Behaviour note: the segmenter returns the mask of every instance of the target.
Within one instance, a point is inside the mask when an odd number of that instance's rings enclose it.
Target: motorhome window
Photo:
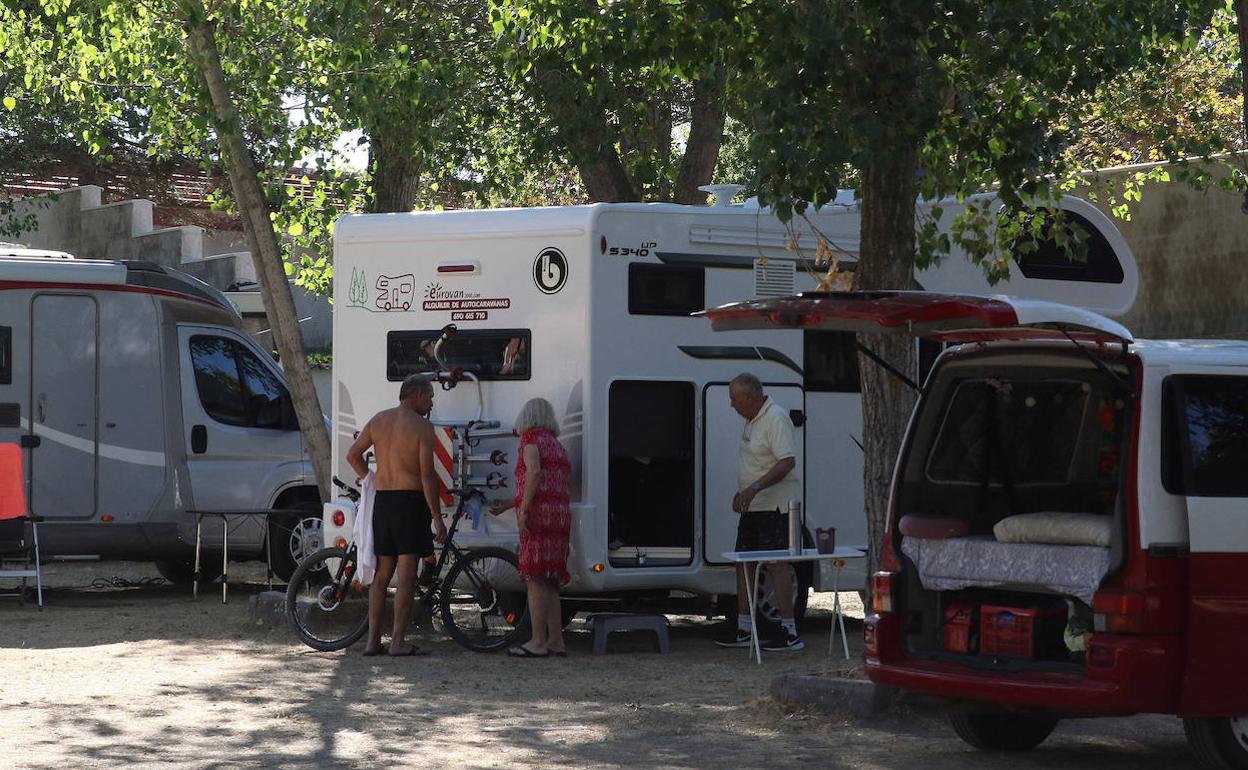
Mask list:
[[[12,332],[11,327],[0,327],[0,384],[8,385],[12,383]]]
[[[252,427],[278,430],[283,429],[283,413],[282,406],[286,391],[280,380],[258,358],[245,348],[236,347],[237,359],[243,382],[249,420]]]
[[[1206,376],[1186,375],[1178,378],[1180,387],[1176,390],[1182,407],[1177,413],[1182,423],[1178,436],[1183,468],[1184,494],[1197,497],[1248,497],[1248,478],[1243,471],[1248,465],[1248,378],[1231,376]]]
[[[1123,269],[1117,255],[1105,235],[1086,218],[1074,212],[1064,211],[1063,215],[1065,232],[1069,238],[1084,240],[1084,251],[1069,251],[1052,238],[1036,241],[1019,239],[1010,251],[1024,276],[1030,279],[1039,279],[1122,284],[1124,277]]]
[[[857,343],[855,334],[851,332],[814,330],[803,332],[804,356],[803,368],[805,391],[812,392],[860,393]]]
[[[930,481],[950,483],[1023,485],[1061,483],[1069,480],[1091,396],[1092,386],[1082,381],[1042,380],[966,379],[958,383],[941,422],[927,465],[927,476]]]
[[[210,418],[223,424],[248,427],[249,421],[238,371],[234,341],[220,337],[196,336],[191,338],[190,348],[197,389],[202,406]]]
[[[527,329],[478,330],[459,330],[443,345],[442,358],[449,367],[461,367],[476,374],[482,380],[529,380],[531,375],[531,332]],[[438,369],[433,354],[434,347],[441,335],[441,330],[393,331],[387,334],[387,361],[386,376],[389,381],[400,382],[412,374],[430,374]]]
[[[683,316],[705,309],[705,269],[700,266],[630,263],[628,273],[628,312],[632,315]]]

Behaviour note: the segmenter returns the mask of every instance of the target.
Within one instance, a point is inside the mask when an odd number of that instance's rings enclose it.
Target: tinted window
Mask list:
[[[936,441],[928,460],[927,475],[933,481],[972,483],[1059,483],[1069,479],[1091,388],[1088,384],[1076,381],[1024,380],[966,380],[958,384],[942,421]]]
[[[856,335],[851,332],[829,331],[804,331],[804,386],[807,391],[824,392],[860,393],[858,357]]]
[[[1164,452],[1171,457],[1177,454],[1181,467],[1182,493],[1191,496],[1248,496],[1248,413],[1248,378],[1228,376],[1183,376],[1168,378],[1170,402],[1174,419],[1179,423],[1177,431],[1169,437],[1178,441],[1178,452]]]
[[[476,374],[481,380],[526,380],[530,378],[531,364],[531,332],[526,329],[506,329],[502,330],[459,330],[443,345],[442,355],[445,363],[451,367],[461,367]],[[427,374],[436,371],[438,367],[433,356],[434,347],[441,334],[440,330],[425,331],[394,331],[387,334],[387,365],[386,376],[389,381],[401,381],[413,374]]]
[[[687,316],[692,313],[705,309],[705,271],[703,267],[678,265],[630,263],[628,279],[628,311],[633,315]]]
[[[235,354],[235,343],[224,338],[198,336],[191,339],[190,348],[199,398],[206,413],[214,420],[228,425],[247,426],[248,421]]]
[[[230,425],[278,430],[283,429],[283,407],[288,395],[284,384],[257,356],[236,341],[221,337],[198,336],[191,338],[190,347],[198,393],[205,412],[215,421]]]
[[[282,408],[285,389],[280,381],[256,356],[239,345],[236,349],[238,363],[242,376],[244,390],[247,400],[247,410],[251,426],[268,429],[283,429]]]
[[[1122,268],[1117,256],[1105,236],[1083,216],[1067,211],[1063,213],[1065,231],[1070,239],[1084,241],[1084,251],[1075,250],[1071,253],[1053,239],[1038,241],[1019,241],[1012,250],[1014,258],[1024,276],[1034,279],[1063,280],[1091,282],[1122,283],[1124,277]]]
[[[0,327],[0,384],[11,384],[12,380],[12,335],[10,327]]]

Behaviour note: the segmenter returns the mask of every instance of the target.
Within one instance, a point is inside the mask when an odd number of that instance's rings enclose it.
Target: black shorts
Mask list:
[[[415,554],[423,557],[433,553],[432,517],[423,491],[401,490],[385,490],[375,492],[372,515],[373,523],[374,553],[378,556],[397,556],[403,554]]]
[[[735,551],[757,551],[784,550],[788,548],[788,517],[777,509],[772,511],[751,511],[740,515],[735,546]]]

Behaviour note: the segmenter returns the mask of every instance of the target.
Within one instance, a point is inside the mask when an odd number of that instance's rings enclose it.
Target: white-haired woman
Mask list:
[[[516,467],[516,494],[514,502],[497,504],[493,512],[498,513],[515,506],[520,535],[520,573],[526,584],[532,635],[528,643],[508,649],[509,656],[530,657],[565,656],[559,590],[570,578],[567,568],[571,519],[569,502],[570,484],[570,465],[565,451],[558,439],[559,428],[553,407],[546,399],[534,398],[524,404],[515,420],[514,429],[520,437],[519,457]]]

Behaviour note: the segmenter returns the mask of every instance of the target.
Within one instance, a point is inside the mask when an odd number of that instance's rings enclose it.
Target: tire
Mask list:
[[[759,572],[759,583],[756,589],[756,605],[757,621],[761,627],[778,627],[780,623],[780,612],[774,600],[774,592],[769,584],[769,573],[765,565]],[[811,583],[811,570],[798,568],[789,564],[789,572],[794,581],[794,617],[797,624],[804,621]]]
[[[512,551],[499,547],[487,547],[469,551],[450,568],[442,585],[439,602],[443,631],[461,645],[476,652],[492,652],[513,645],[528,628],[526,587],[520,577],[517,557]]]
[[[273,570],[280,580],[289,582],[300,562],[325,547],[323,522],[318,501],[306,499],[292,501],[289,507],[290,513],[272,515],[268,522],[268,546],[271,550]]]
[[[190,585],[194,578],[194,562],[193,558],[185,560],[164,560],[156,561],[155,565],[159,573],[168,583],[183,585]],[[201,553],[201,582],[207,583],[219,578],[222,574],[219,553],[216,559],[205,559]]]
[[[955,712],[948,717],[957,736],[972,747],[983,750],[1016,751],[1027,751],[1035,748],[1053,732],[1059,720],[1051,717],[1029,716],[1005,713],[991,714]]]
[[[1200,762],[1208,767],[1229,770],[1248,769],[1248,717],[1203,719],[1196,718],[1184,719],[1184,730],[1189,746]]]
[[[291,577],[286,594],[286,613],[299,639],[312,648],[322,651],[333,651],[348,648],[367,632],[368,616],[368,589],[355,579],[356,562],[347,558],[347,551],[337,546],[320,550],[300,563]]]

